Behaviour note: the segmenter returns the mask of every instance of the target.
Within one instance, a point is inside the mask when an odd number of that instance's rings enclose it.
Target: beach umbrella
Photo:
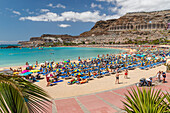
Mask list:
[[[40,72],[40,70],[31,70],[30,72],[37,73],[35,72]]]
[[[19,74],[19,72],[15,72],[13,73],[14,75]]]
[[[65,67],[67,67],[67,65],[62,66]]]
[[[24,70],[20,73],[24,73],[29,72],[29,70]]]
[[[109,62],[109,64],[112,64],[112,62]]]
[[[85,67],[85,65],[80,65],[80,67]]]
[[[80,69],[74,69],[76,70],[72,70],[75,72],[80,72]]]
[[[21,76],[26,76],[32,74],[32,72],[25,72],[27,73],[19,74]]]
[[[64,63],[67,63],[67,61],[64,61]]]
[[[56,71],[62,71],[62,69],[56,69]]]
[[[33,64],[29,64],[29,66],[33,66]]]
[[[83,73],[78,73],[75,75],[83,75]]]
[[[46,76],[48,77],[53,77],[54,75],[55,74],[51,74],[51,73]]]

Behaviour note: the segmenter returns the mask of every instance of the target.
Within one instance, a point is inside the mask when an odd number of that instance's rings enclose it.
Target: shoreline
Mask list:
[[[80,47],[91,48],[101,48],[114,49],[125,50],[128,54],[130,51],[134,51],[129,48],[123,48],[109,47],[99,47],[91,46],[93,47],[85,46],[56,46],[59,47],[78,47],[82,48]],[[0,70],[12,68],[17,68],[22,67],[23,69],[24,65],[17,65],[15,66],[10,66],[0,67]],[[81,58],[82,60],[87,59],[89,59],[96,56],[91,56],[93,57],[85,58]],[[71,62],[78,62],[76,61],[78,60],[75,59],[71,60]],[[63,61],[58,61],[61,62]],[[51,48],[52,48],[52,47],[51,46]],[[77,57],[78,59],[78,56]],[[69,58],[68,57],[68,59],[69,59]],[[36,62],[36,61],[35,60],[35,62]],[[45,61],[44,60],[44,62],[45,62]],[[55,61],[55,63],[56,63],[56,62]],[[40,63],[39,62],[39,64],[40,64]],[[34,65],[35,65],[35,64],[34,63]]]
[[[102,78],[94,78],[94,80],[90,80],[87,84],[76,85],[78,84],[68,85],[67,82],[71,80],[59,79],[61,80],[65,80],[62,82],[60,82],[53,86],[47,87],[46,86],[47,84],[45,75],[44,78],[38,82],[33,83],[35,84],[42,88],[54,99],[70,98],[70,97],[86,95],[90,94],[97,93],[105,91],[114,90],[114,89],[123,87],[131,85],[137,83],[142,78],[147,78],[152,77],[156,75],[157,71],[162,70],[160,71],[164,71],[166,70],[166,66],[162,65],[154,68],[152,68],[148,70],[142,70],[138,68],[137,68],[134,70],[129,70],[128,75],[128,77],[131,79],[125,79],[124,77],[124,71],[120,73],[123,74],[123,75],[120,75],[120,84],[115,84],[116,79],[115,78],[115,74],[111,74],[110,76],[105,76]],[[124,54],[125,53],[135,52],[136,50],[137,49],[125,48],[107,47],[88,47],[91,48],[101,48],[116,49],[125,50]],[[78,60],[71,60],[71,62],[78,62]],[[24,67],[22,66],[15,66],[15,68],[20,67]],[[6,67],[7,69],[10,67]],[[115,54],[117,55],[121,54],[119,53],[120,54]],[[122,51],[121,55],[123,53]],[[81,59],[83,60],[82,57]],[[63,47],[62,45],[61,47]],[[64,47],[66,47],[65,45]],[[67,47],[69,47],[68,45]],[[71,47],[73,47],[72,45]],[[77,47],[76,45],[75,47]]]

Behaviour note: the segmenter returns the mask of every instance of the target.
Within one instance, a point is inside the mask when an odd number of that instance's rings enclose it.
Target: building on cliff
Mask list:
[[[142,30],[144,31],[157,30],[170,30],[170,10],[166,10],[164,11],[145,12],[128,13],[125,15],[121,17],[114,22],[110,26],[108,30],[109,31],[118,31],[135,30],[140,30],[138,31]]]

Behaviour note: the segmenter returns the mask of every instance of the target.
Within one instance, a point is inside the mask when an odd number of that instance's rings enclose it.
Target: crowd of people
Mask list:
[[[147,67],[152,68],[160,64],[164,64],[166,60],[166,56],[170,54],[169,50],[165,50],[161,49],[162,50],[154,49],[143,49],[137,48],[137,52],[133,53],[127,53],[127,52],[116,55],[114,54],[109,54],[91,58],[92,59],[81,60],[80,57],[79,57],[77,62],[72,62],[68,60],[62,62],[56,63],[54,61],[50,62],[46,61],[45,63],[38,64],[37,60],[35,65],[30,64],[27,62],[24,70],[20,67],[21,68],[15,69],[10,68],[14,73],[16,75],[21,75],[24,79],[36,81],[36,79],[41,79],[41,76],[46,76],[47,84],[47,86],[51,85],[56,82],[60,79],[71,79],[68,83],[72,85],[73,81],[77,81],[73,83],[87,83],[87,81],[93,78],[100,78],[106,76],[104,75],[116,74],[116,79],[115,83],[119,84],[119,77],[120,75],[124,75],[124,79],[128,79],[128,70],[132,70],[136,68]],[[163,78],[163,82],[165,82],[166,74],[163,72],[159,72],[158,71],[157,76],[159,82],[162,76]],[[152,79],[150,78],[145,80],[149,82],[147,83],[151,83]],[[121,74],[122,71],[124,74]]]

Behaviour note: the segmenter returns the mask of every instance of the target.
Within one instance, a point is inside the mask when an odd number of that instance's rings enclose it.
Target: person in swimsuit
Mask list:
[[[127,68],[125,71],[125,75],[124,78],[127,79],[128,77],[127,78],[128,72]]]
[[[116,79],[115,84],[118,83],[119,85],[119,75],[122,75],[118,73],[120,72],[117,72],[116,75]]]

